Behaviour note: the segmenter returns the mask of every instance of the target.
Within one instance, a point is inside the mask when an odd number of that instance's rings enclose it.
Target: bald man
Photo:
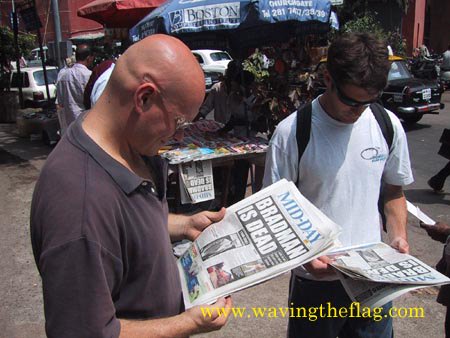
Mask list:
[[[183,138],[183,127],[196,116],[204,96],[204,77],[198,63],[188,48],[177,39],[162,35],[153,35],[131,46],[118,61],[105,90],[94,107],[74,122],[48,158],[36,185],[31,208],[31,234],[34,256],[42,279],[47,336],[52,337],[180,337],[221,328],[226,322],[225,316],[204,317],[198,306],[184,311],[180,281],[170,242],[185,238],[194,240],[206,226],[223,218],[224,209],[218,212],[204,212],[190,216],[168,214],[165,185],[167,165],[157,154],[158,149],[172,137]],[[231,308],[231,299],[222,298],[213,307]]]

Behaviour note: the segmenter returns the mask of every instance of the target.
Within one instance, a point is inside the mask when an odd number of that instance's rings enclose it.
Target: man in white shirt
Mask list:
[[[447,49],[443,54],[443,58],[441,66],[441,71],[450,71],[450,45],[448,45]]]
[[[67,128],[85,109],[83,101],[85,88],[91,74],[89,69],[92,65],[94,57],[90,47],[86,44],[77,46],[76,55],[77,62],[72,67],[64,69],[62,74],[60,75],[56,84],[58,105],[60,110],[60,114],[64,115],[60,118],[61,128],[61,132],[64,133]]]
[[[392,112],[387,112],[394,130],[392,146],[389,148],[382,131],[369,106],[378,99],[386,83],[390,66],[386,45],[369,34],[346,34],[336,39],[330,46],[324,79],[327,88],[324,94],[312,102],[312,111],[310,139],[299,162],[296,138],[297,114],[292,114],[280,123],[271,140],[266,162],[264,182],[266,186],[283,178],[297,182],[301,193],[344,229],[339,238],[344,246],[381,241],[380,219],[377,205],[382,180],[384,184],[384,209],[386,214],[389,244],[401,252],[409,252],[406,230],[407,212],[402,186],[413,182],[405,133],[398,118]],[[327,307],[329,301],[335,308],[346,307],[348,311],[351,301],[329,264],[330,259],[324,255],[295,270],[291,280],[289,306],[295,308]],[[314,322],[304,318],[289,318],[288,337],[319,337],[323,338],[348,337],[392,337],[392,319],[386,314],[392,304],[388,302],[383,309],[383,318],[380,322],[370,318],[323,317]]]

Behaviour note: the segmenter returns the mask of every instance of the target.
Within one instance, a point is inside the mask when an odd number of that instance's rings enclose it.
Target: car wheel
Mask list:
[[[403,121],[407,124],[413,124],[418,122],[423,116],[423,114],[419,114],[417,115],[405,116],[401,117]]]

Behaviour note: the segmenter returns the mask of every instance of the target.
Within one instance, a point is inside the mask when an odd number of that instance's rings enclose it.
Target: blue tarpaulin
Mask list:
[[[303,30],[307,32],[326,31],[330,28],[330,22],[331,5],[329,0],[250,0],[236,1],[214,0],[170,0],[151,13],[130,30],[130,37],[132,41],[137,41],[149,35],[160,33],[178,36],[189,45],[189,42],[198,43],[194,46],[198,48],[213,47],[225,43],[241,47],[243,43],[247,46],[251,43],[256,45],[262,42],[283,41],[294,35],[301,34]]]

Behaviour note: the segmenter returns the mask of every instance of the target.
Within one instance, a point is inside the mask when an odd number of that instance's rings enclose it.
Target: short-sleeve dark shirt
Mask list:
[[[31,208],[31,237],[35,260],[42,278],[47,336],[52,337],[118,337],[120,332],[120,321],[116,318],[139,319],[174,316],[183,311],[182,294],[178,272],[172,251],[168,231],[168,210],[165,192],[167,165],[160,157],[146,158],[147,163],[158,176],[156,185],[136,175],[111,157],[96,144],[83,130],[80,116],[49,156],[36,185]]]

